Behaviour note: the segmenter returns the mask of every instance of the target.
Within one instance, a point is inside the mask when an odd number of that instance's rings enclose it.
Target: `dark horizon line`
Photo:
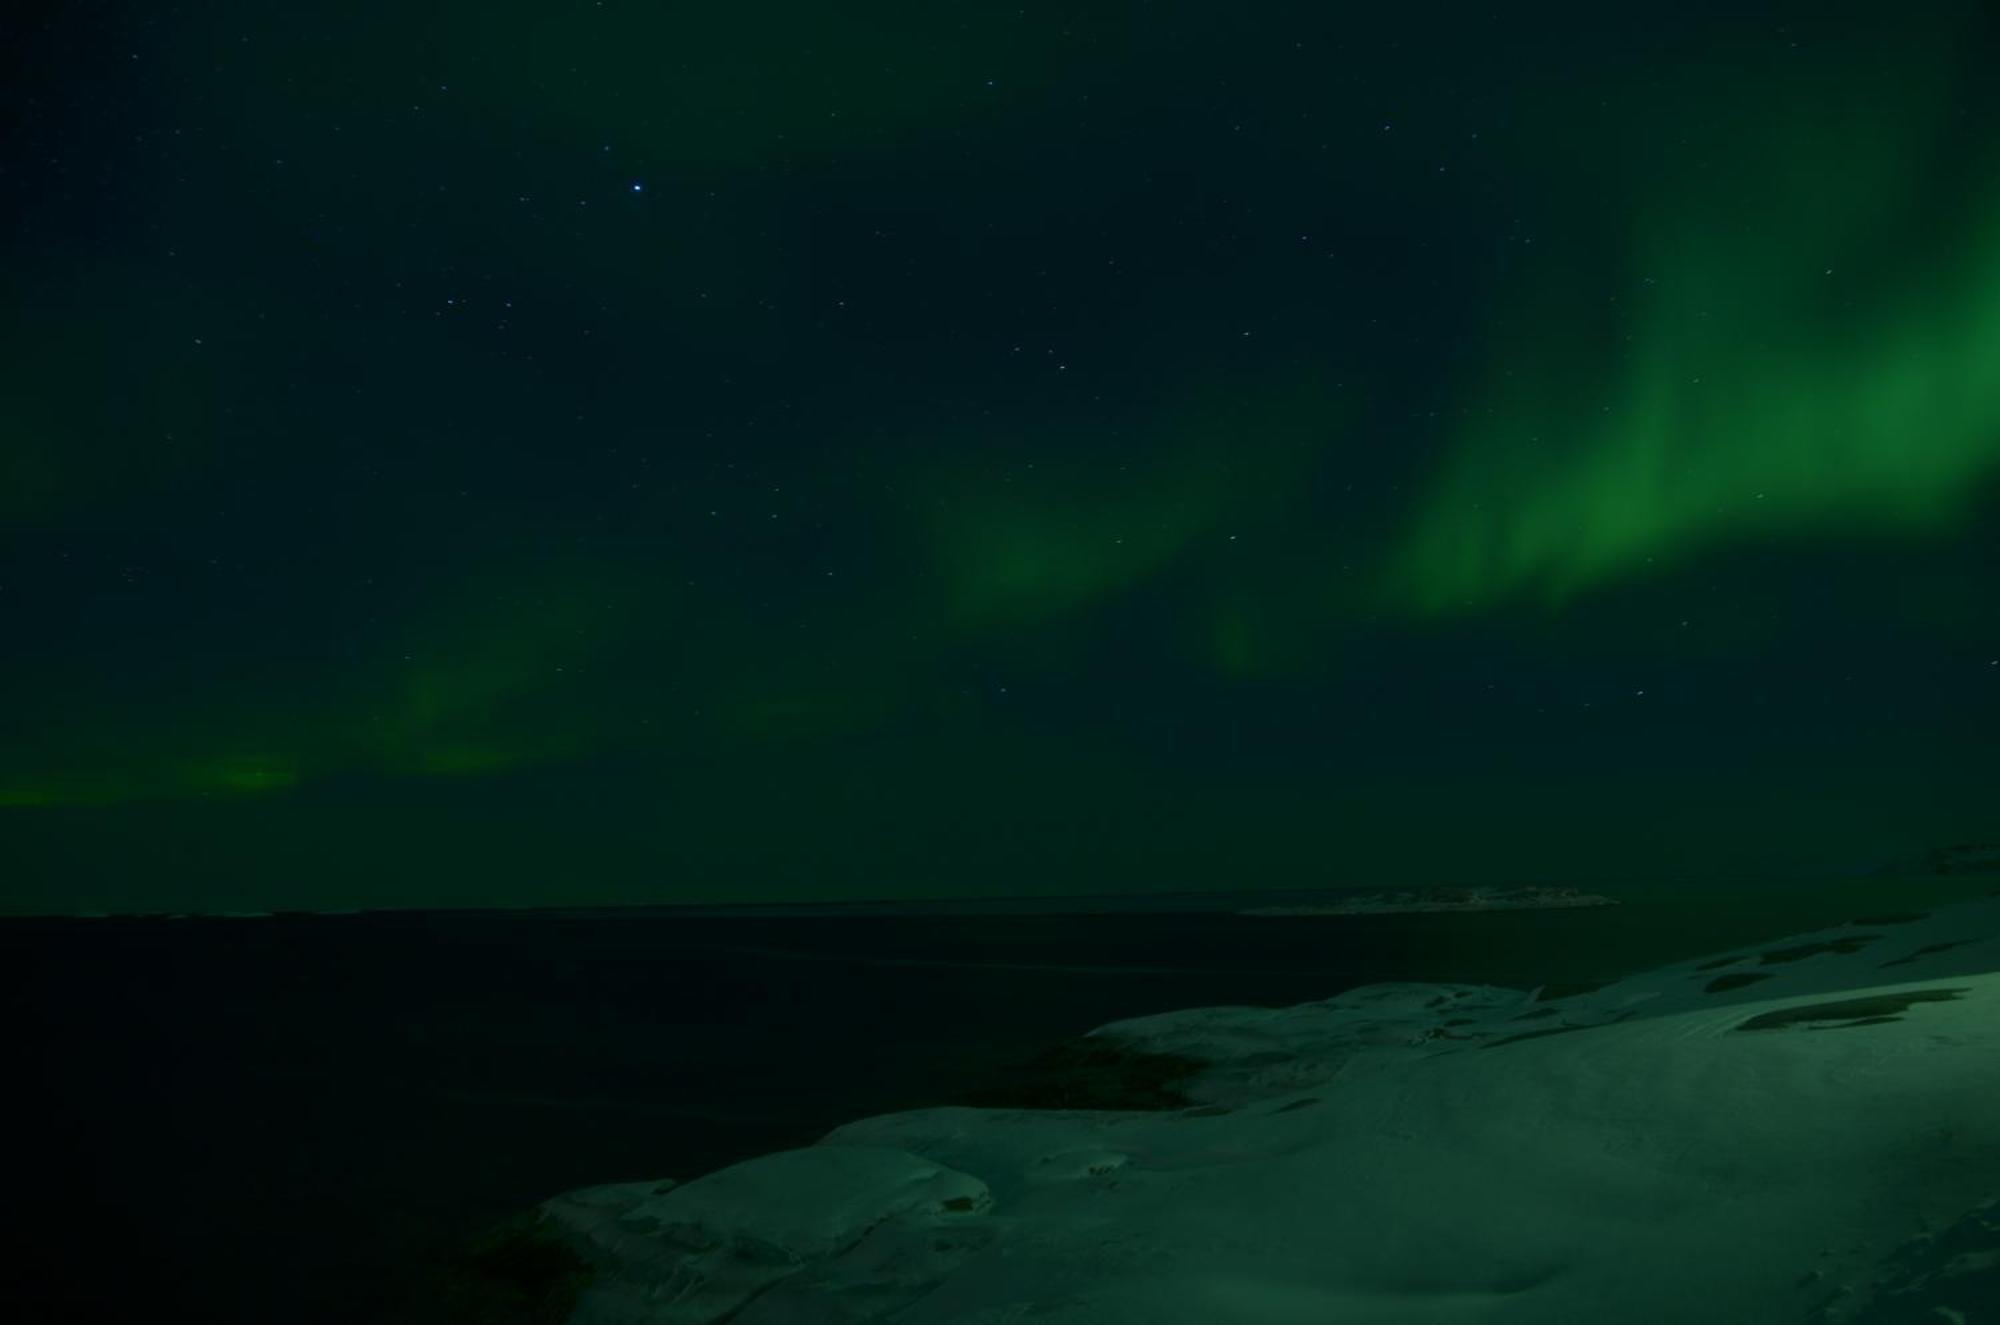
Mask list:
[[[1472,889],[1495,891],[1532,887],[1585,889],[1758,879],[1773,883],[1858,878],[1895,873],[1884,864],[1839,871],[1680,871],[1649,875],[1624,875],[1604,882],[1534,879],[1480,883],[1393,881],[1252,889],[1183,889],[1154,892],[1113,892],[1082,894],[1023,893],[1000,896],[945,896],[733,901],[643,902],[590,904],[448,905],[192,910],[17,912],[0,909],[0,921],[95,920],[362,918],[401,916],[593,915],[644,912],[731,914],[805,909],[862,912],[872,909],[933,907],[945,910],[967,910],[1013,903],[1065,903],[1048,914],[1076,913],[1092,902],[1182,899],[1240,899],[1344,895],[1420,889]]]

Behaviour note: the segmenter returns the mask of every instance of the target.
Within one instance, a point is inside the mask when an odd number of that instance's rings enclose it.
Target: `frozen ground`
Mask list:
[[[1119,1022],[1091,1033],[1110,1055],[1203,1067],[1173,1086],[1193,1107],[1147,1111],[936,1108],[858,1120],[809,1147],[748,1161],[684,1184],[644,1182],[570,1192],[543,1207],[550,1222],[594,1267],[573,1324],[988,1325],[1029,1320],[1075,1325],[1398,1325],[1403,1322],[1867,1322],[1871,1325],[2000,1321],[2000,898],[1889,915],[1660,968],[1564,998],[1474,985],[1371,985],[1298,1008],[1203,1008]]]

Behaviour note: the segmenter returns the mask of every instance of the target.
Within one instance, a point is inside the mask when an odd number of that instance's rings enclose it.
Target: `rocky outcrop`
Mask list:
[[[593,1187],[566,1194],[543,1205],[544,1220],[577,1250],[591,1271],[570,1320],[572,1325],[700,1325],[733,1320],[791,1320],[799,1302],[811,1303],[810,1320],[832,1324],[878,1319],[933,1285],[991,1234],[981,1220],[993,1202],[983,1181],[902,1150],[862,1146],[816,1146],[755,1158],[682,1185],[648,1182]]]

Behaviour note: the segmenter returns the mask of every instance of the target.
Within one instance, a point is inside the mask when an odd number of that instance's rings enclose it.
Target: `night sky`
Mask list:
[[[299,3],[13,8],[0,37],[0,622],[0,908],[26,911],[556,905],[1121,892],[1833,871],[2000,830],[2000,17],[1984,5],[1503,6],[859,3]]]

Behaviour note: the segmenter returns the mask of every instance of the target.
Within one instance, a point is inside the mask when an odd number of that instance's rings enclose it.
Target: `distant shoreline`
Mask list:
[[[1258,907],[1237,911],[1237,915],[1263,917],[1311,917],[1589,907],[1619,904],[1617,899],[1565,887],[1530,886],[1501,889],[1446,887],[1371,894],[1324,904]]]

